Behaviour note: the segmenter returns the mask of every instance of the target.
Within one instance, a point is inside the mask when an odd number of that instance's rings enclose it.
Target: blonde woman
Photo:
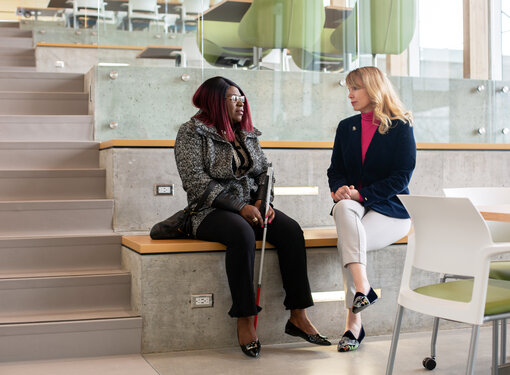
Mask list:
[[[345,330],[337,348],[339,352],[353,351],[358,348],[365,335],[361,320],[360,312],[377,301],[377,295],[370,286],[366,273],[367,250],[383,248],[405,236],[409,231],[411,223],[407,212],[396,195],[401,194],[409,194],[408,185],[415,166],[416,146],[413,133],[411,113],[406,111],[394,91],[390,82],[377,67],[362,67],[350,72],[346,78],[351,105],[359,114],[341,121],[337,129],[330,166],[327,172],[332,197],[335,203],[332,212],[336,225],[338,236],[338,249],[342,266],[346,308],[348,309]]]

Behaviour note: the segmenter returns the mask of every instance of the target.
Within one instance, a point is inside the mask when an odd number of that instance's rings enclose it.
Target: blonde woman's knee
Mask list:
[[[354,214],[359,218],[363,217],[365,210],[363,206],[358,202],[349,199],[345,199],[336,203],[334,207],[332,212],[333,216],[336,220],[350,216]]]

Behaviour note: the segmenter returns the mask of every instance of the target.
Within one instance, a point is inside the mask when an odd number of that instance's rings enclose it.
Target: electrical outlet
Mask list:
[[[207,294],[203,294],[191,295],[191,307],[194,308],[213,307],[213,296],[212,292]]]
[[[155,185],[155,195],[173,195],[174,187],[174,185],[172,184],[170,185]]]

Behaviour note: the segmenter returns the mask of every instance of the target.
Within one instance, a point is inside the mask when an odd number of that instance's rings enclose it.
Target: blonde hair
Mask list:
[[[349,72],[346,78],[347,87],[358,88],[365,88],[372,104],[374,105],[374,120],[381,121],[378,130],[381,134],[385,134],[391,127],[391,121],[398,119],[409,123],[412,127],[413,121],[413,117],[411,112],[406,110],[397,95],[391,83],[381,70],[375,67],[362,67]]]

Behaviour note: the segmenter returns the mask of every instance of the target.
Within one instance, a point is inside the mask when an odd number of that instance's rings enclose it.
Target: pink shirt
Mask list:
[[[375,121],[375,125],[373,122],[373,112],[369,112],[367,113],[361,113],[362,119],[361,143],[362,159],[362,165],[364,162],[365,156],[371,141],[381,121]]]
[[[373,137],[381,121],[375,121],[375,125],[373,122],[373,112],[369,112],[367,113],[361,113],[362,118],[361,141],[362,161],[362,165],[363,165],[366,153]],[[363,198],[361,194],[360,195],[359,201],[363,203]],[[358,190],[362,187],[360,186],[362,185],[358,186]]]

